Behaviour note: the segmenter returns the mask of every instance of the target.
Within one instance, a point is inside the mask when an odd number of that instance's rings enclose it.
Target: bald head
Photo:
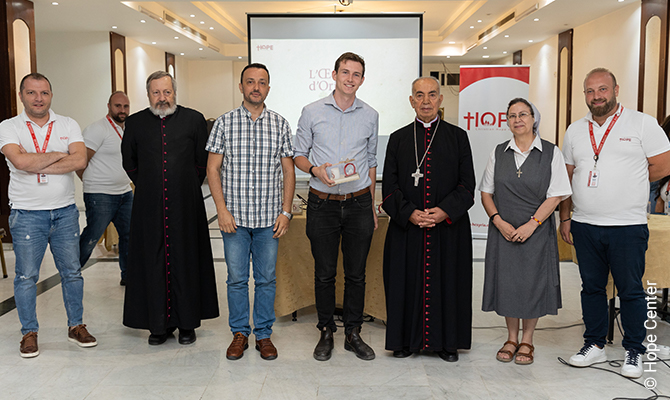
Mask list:
[[[126,94],[122,91],[118,91],[113,93],[110,97],[108,101],[108,115],[116,122],[123,127],[125,120],[129,114],[129,100]]]

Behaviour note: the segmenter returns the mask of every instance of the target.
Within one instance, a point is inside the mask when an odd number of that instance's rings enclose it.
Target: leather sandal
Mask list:
[[[504,344],[498,351],[496,355],[496,359],[499,361],[507,363],[512,361],[519,347],[519,344],[515,342],[509,340],[504,343]],[[513,345],[515,348],[514,352],[509,351],[504,349],[507,344]],[[501,353],[509,356],[509,358],[504,358],[500,356]]]
[[[522,352],[518,350],[517,351],[515,359],[515,363],[519,365],[528,365],[533,363],[534,359],[534,346],[530,344],[522,342],[521,344],[520,342],[518,349],[519,349],[524,346],[529,347],[527,348],[531,351],[527,352]],[[520,360],[519,357],[525,357],[529,359],[527,360]]]

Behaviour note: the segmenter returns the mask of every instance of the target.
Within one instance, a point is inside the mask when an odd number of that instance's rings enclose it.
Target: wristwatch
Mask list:
[[[316,177],[316,176],[312,171],[313,168],[315,168],[314,164],[313,167],[312,165],[309,169],[309,173],[312,177]]]
[[[282,210],[281,214],[285,216],[289,219],[289,221],[293,218],[293,214],[290,213],[283,210]]]

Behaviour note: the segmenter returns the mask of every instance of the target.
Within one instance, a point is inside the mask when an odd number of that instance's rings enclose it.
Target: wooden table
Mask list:
[[[310,242],[306,235],[306,218],[303,214],[294,216],[290,224],[289,231],[280,239],[276,269],[276,287],[275,312],[278,317],[290,314],[298,310],[315,304],[314,283],[314,262],[311,252]],[[389,221],[388,216],[379,216],[379,228],[374,233],[367,261],[366,272],[366,289],[364,313],[379,319],[386,320],[385,296],[383,282],[383,248]],[[336,303],[340,308],[343,302],[344,282],[344,275],[342,263],[342,254],[340,249],[338,260],[338,272],[336,280]]]

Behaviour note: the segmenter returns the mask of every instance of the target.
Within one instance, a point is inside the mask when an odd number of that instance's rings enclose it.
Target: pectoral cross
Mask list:
[[[519,169],[518,168],[516,175],[517,173],[518,178],[520,178],[520,177],[522,173],[523,172]]]
[[[410,175],[414,178],[414,186],[417,187],[419,182],[420,178],[422,178],[424,175],[421,173],[419,168],[417,168],[415,172]]]

